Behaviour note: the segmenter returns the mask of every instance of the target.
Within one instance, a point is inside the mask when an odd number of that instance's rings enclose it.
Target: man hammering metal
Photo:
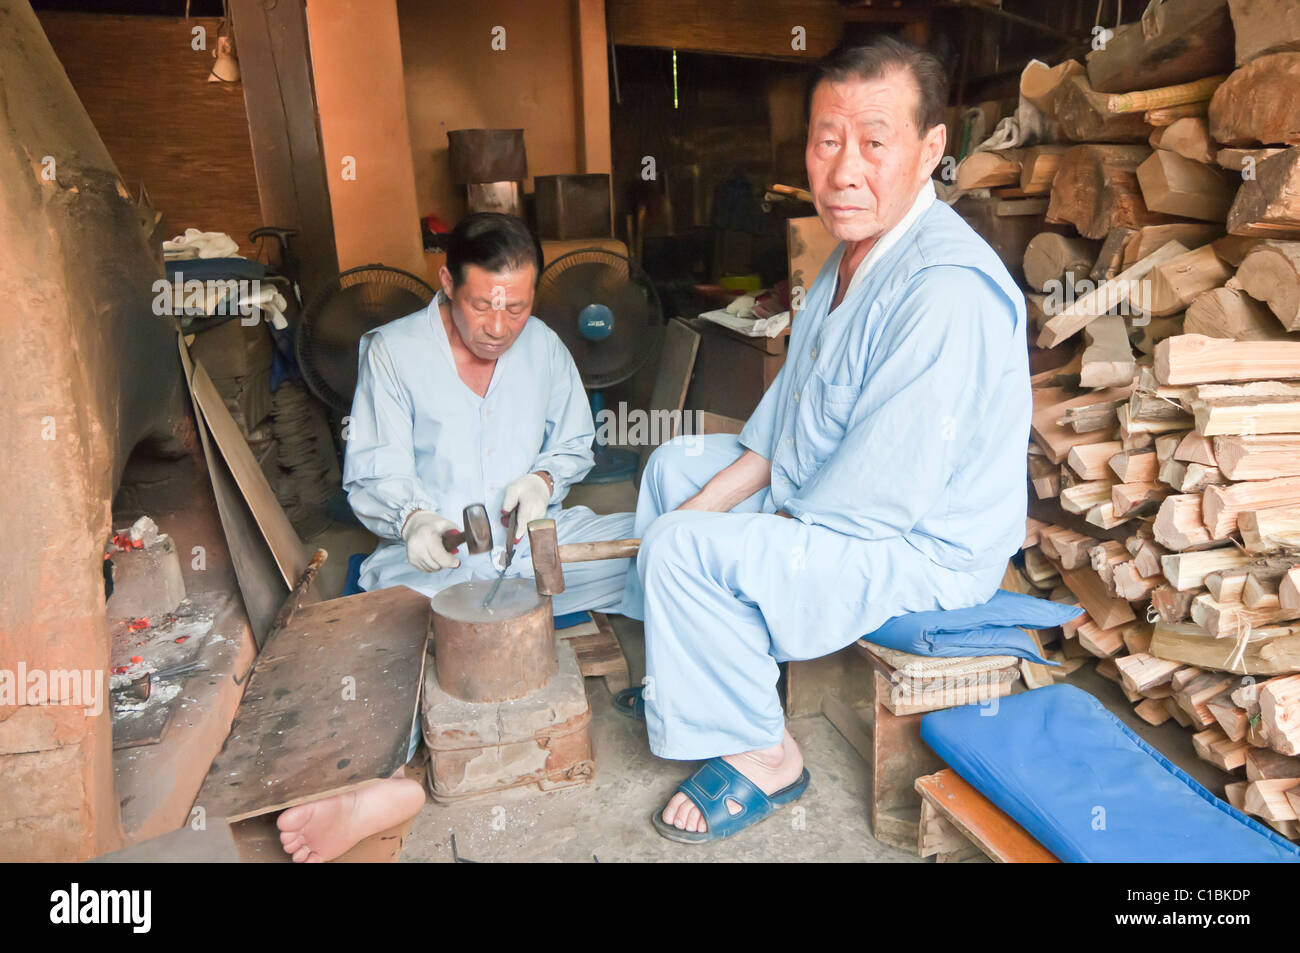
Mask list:
[[[365,591],[403,584],[431,596],[461,581],[528,574],[530,567],[524,530],[530,520],[553,517],[566,543],[630,536],[632,514],[597,515],[585,507],[560,507],[571,486],[591,470],[595,429],[588,399],[570,354],[556,335],[530,313],[541,263],[540,248],[521,220],[504,214],[482,213],[468,216],[451,232],[440,292],[428,308],[370,332],[362,340],[358,383],[351,414],[343,481],[356,516],[383,541],[363,564],[359,583]],[[571,566],[565,595],[556,601],[555,613],[616,608],[621,599],[626,561]],[[462,553],[444,544],[445,534],[460,528],[448,516],[480,502],[512,528],[504,547],[491,554]]]

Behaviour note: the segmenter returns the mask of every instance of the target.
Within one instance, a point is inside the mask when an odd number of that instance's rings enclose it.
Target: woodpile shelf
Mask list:
[[[1031,504],[1024,547],[1009,567],[1003,587],[1081,606],[1086,614],[1059,629],[1033,633],[1064,674],[1088,663],[1119,686],[1140,718],[1154,725],[1173,720],[1190,731],[1197,755],[1230,775],[1225,789],[1230,803],[1294,840],[1300,835],[1300,1],[1169,0],[1122,28],[1085,62],[1032,63],[1021,76],[1021,98],[1045,113],[1048,136],[973,154],[958,165],[956,182],[962,188],[1018,189],[1049,198],[1042,229],[1007,267],[1025,278],[1034,409],[1027,465]]]

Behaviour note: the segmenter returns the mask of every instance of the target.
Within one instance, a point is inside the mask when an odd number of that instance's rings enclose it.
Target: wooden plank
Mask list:
[[[391,777],[405,762],[422,682],[430,616],[429,597],[400,585],[323,602],[299,609],[292,621],[269,642],[256,663],[224,748],[214,761],[195,802],[210,815],[233,821],[275,811]]]
[[[875,695],[872,737],[872,824],[874,837],[881,842],[907,850],[915,850],[918,840],[921,799],[915,788],[915,779],[943,768],[942,761],[920,738],[921,714],[896,715],[884,704],[892,689],[889,679],[879,670],[874,675]]]
[[[1168,338],[1156,345],[1154,367],[1155,377],[1161,385],[1180,385],[1222,382],[1275,380],[1300,377],[1300,342],[1231,341],[1184,333]]]
[[[915,788],[922,798],[994,861],[1002,863],[1054,863],[1058,860],[1008,815],[986,798],[949,767],[939,772],[915,779]]]
[[[317,126],[317,111],[304,3],[266,5],[262,0],[231,0],[230,11],[241,74],[240,84],[246,109],[262,219],[265,224],[298,229],[292,245],[299,261],[304,291],[307,295],[339,271],[325,167]]]
[[[201,364],[195,364],[190,379],[191,392],[196,405],[271,550],[286,586],[292,587],[302,575],[310,559],[308,552],[278,501],[261,467],[246,440]]]

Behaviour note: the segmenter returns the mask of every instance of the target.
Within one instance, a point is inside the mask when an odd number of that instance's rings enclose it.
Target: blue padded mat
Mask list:
[[[1300,847],[1221,801],[1131,731],[1086,692],[1066,684],[1050,686],[1001,699],[997,706],[972,705],[925,714],[921,724],[921,737],[956,772],[1020,824],[1061,861],[1078,862],[1300,862]]]

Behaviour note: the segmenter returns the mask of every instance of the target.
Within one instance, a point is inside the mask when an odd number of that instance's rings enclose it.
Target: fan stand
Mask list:
[[[609,446],[600,440],[599,429],[594,448],[594,466],[580,483],[582,485],[595,485],[634,480],[639,464],[639,456],[635,451]],[[604,393],[600,390],[593,390],[589,396],[594,421],[605,407]]]

